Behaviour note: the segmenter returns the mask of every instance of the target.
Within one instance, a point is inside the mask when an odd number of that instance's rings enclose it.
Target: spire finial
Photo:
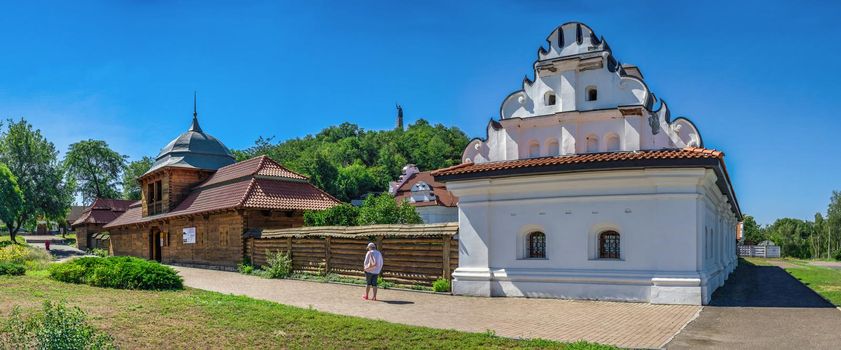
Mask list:
[[[190,128],[189,131],[198,132],[202,133],[202,130],[199,125],[197,118],[197,94],[195,90],[194,91],[194,110],[192,123]]]

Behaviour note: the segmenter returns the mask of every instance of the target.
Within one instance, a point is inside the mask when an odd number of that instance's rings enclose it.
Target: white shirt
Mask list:
[[[363,267],[365,272],[377,274],[381,272],[383,264],[384,264],[383,260],[382,255],[378,250],[371,250],[366,253]]]

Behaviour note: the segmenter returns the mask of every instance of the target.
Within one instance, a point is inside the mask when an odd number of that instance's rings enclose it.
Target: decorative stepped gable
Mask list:
[[[153,221],[168,218],[221,211],[241,209],[270,210],[322,210],[337,205],[340,201],[323,191],[308,183],[307,178],[284,167],[264,155],[220,168],[208,179],[194,188],[173,210],[162,214],[142,217],[140,205],[133,205],[126,214],[105,227],[107,228]]]
[[[558,27],[546,38],[548,46],[539,48],[536,60],[533,65],[534,77],[523,79],[522,88],[507,96],[501,104],[499,120],[492,120],[487,124],[487,138],[472,140],[463,154],[462,161],[477,163],[590,153],[669,149],[681,149],[687,147],[704,147],[698,128],[688,119],[681,117],[673,120],[665,101],[657,99],[643,79],[642,73],[636,66],[619,63],[606,41],[585,24],[571,21]]]

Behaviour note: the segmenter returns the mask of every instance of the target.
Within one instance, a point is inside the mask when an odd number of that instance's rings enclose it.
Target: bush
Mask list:
[[[280,252],[280,251],[273,253],[266,251],[267,264],[262,268],[264,269],[263,276],[267,278],[286,278],[292,274],[292,259],[288,254]]]
[[[93,286],[120,289],[158,290],[166,290],[183,289],[183,279],[171,268],[158,263],[131,257],[84,257],[53,265],[50,269],[50,277],[56,280],[69,283],[86,284]]]
[[[63,304],[46,301],[43,307],[43,312],[34,314],[24,319],[19,307],[14,308],[0,335],[0,348],[21,349],[116,349],[111,338],[108,334],[98,331],[87,322],[87,317],[83,311],[77,307],[69,308]]]
[[[23,265],[16,263],[12,263],[4,262],[0,264],[0,275],[4,275],[17,276],[23,275],[25,273],[25,269]]]
[[[106,257],[110,255],[108,250],[100,248],[94,248],[89,250],[88,249],[88,253],[95,256],[100,257]]]
[[[439,279],[433,282],[433,290],[436,292],[449,292],[451,287],[449,281],[445,279]]]
[[[9,245],[0,249],[0,263],[11,263],[20,264],[29,270],[37,270],[46,269],[52,260],[52,256],[47,252],[45,250],[23,245]]]
[[[394,287],[394,283],[387,281],[384,280],[381,274],[377,279],[377,284],[379,288],[386,289],[392,288]]]

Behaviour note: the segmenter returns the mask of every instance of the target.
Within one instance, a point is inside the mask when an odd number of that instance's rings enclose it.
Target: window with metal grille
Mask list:
[[[620,236],[618,232],[612,231],[602,232],[599,236],[599,244],[600,248],[599,257],[603,259],[620,259]]]
[[[546,244],[545,234],[541,232],[534,232],[529,234],[528,239],[528,258],[546,258],[545,251]]]

